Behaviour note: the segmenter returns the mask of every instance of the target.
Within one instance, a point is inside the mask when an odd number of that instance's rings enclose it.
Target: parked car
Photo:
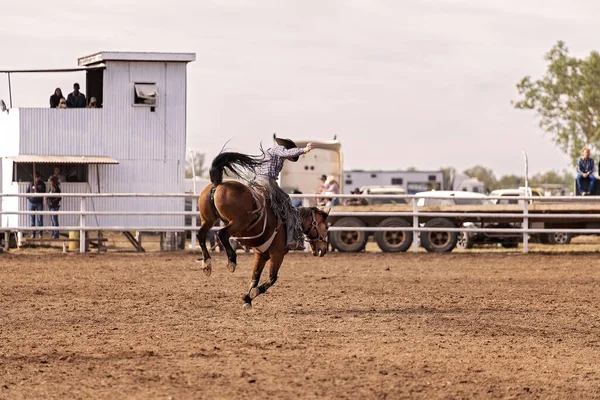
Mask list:
[[[387,186],[364,186],[360,188],[361,194],[376,195],[405,195],[406,193],[404,189],[400,186],[389,185]],[[406,199],[382,198],[366,198],[366,203],[370,205],[381,204],[405,204],[407,203]]]

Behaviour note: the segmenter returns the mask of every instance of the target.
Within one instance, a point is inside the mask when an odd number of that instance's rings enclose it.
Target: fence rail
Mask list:
[[[577,197],[571,196],[556,196],[550,197],[528,196],[511,197],[501,196],[487,196],[484,200],[517,200],[522,207],[521,212],[435,212],[419,211],[417,204],[419,198],[450,200],[447,195],[428,195],[427,197],[414,195],[335,195],[339,199],[354,198],[403,200],[403,202],[412,204],[412,211],[388,211],[357,212],[353,211],[333,211],[329,215],[339,217],[347,216],[362,217],[399,217],[412,218],[412,227],[348,227],[330,226],[329,232],[394,232],[398,231],[415,232],[438,232],[442,230],[448,232],[523,234],[524,252],[528,252],[528,235],[538,233],[552,233],[558,230],[549,228],[531,228],[528,223],[537,219],[576,219],[580,221],[600,221],[600,214],[580,213],[530,213],[529,208],[530,202],[557,202],[564,203],[575,202],[587,204],[600,203],[600,196]],[[72,197],[81,199],[80,211],[34,211],[0,210],[0,215],[38,215],[79,216],[79,226],[61,226],[58,230],[79,231],[81,236],[80,251],[85,253],[84,233],[88,231],[117,231],[171,232],[194,231],[198,229],[198,222],[197,204],[198,194],[184,193],[61,193],[59,197]],[[89,198],[185,198],[192,199],[191,203],[192,211],[86,211],[85,200]],[[86,218],[95,216],[184,216],[191,217],[191,224],[182,226],[86,226]],[[512,219],[523,223],[521,228],[476,227],[468,226],[451,228],[425,227],[418,218],[439,218],[437,217],[458,218],[471,218],[501,220]],[[39,227],[23,226],[9,227],[0,227],[0,231],[54,231],[57,227],[47,226]],[[15,197],[40,198],[55,197],[55,194],[11,193],[0,193],[0,199]],[[561,229],[559,232],[581,234],[600,234],[600,229]],[[291,198],[312,199],[322,197],[324,195],[290,195]],[[192,249],[196,249],[196,237],[192,234]],[[412,249],[417,250],[419,244],[415,238]],[[468,204],[474,207],[478,204]]]

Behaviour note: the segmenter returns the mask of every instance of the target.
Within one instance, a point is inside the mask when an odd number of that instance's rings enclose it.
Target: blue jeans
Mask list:
[[[58,215],[51,215],[51,226],[56,227],[60,226],[59,225],[58,219]],[[59,238],[59,232],[57,229],[56,231],[52,231],[52,238]],[[59,208],[61,207],[50,207],[49,210],[52,211],[59,211]]]
[[[587,188],[586,192],[591,193],[589,194],[593,193],[594,187],[596,180],[595,175],[591,174],[586,178],[580,173],[578,173],[576,179],[577,185],[580,193],[584,193],[583,189],[585,180],[589,180],[588,188]]]
[[[28,211],[43,211],[43,203],[33,203],[29,202],[28,205]],[[37,226],[40,227],[44,226],[43,221],[43,215],[37,215]],[[30,215],[30,226],[35,228],[36,224],[36,215]],[[35,237],[36,235],[36,231],[32,231],[32,236]],[[42,231],[39,231],[40,236],[42,235]]]

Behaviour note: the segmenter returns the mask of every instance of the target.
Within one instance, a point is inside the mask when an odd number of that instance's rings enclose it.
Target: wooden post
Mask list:
[[[136,237],[137,245],[136,243],[137,251],[140,252],[142,251],[142,232],[138,231],[136,233]]]
[[[102,231],[98,231],[97,235],[98,239],[98,247],[97,249],[98,253],[99,253],[104,250],[103,243],[103,236]]]
[[[8,81],[9,99],[9,106],[11,109],[13,108],[12,97],[11,80],[10,75],[10,71],[8,74],[7,72]]]

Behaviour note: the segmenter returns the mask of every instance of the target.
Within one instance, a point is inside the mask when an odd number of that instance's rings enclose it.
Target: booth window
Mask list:
[[[157,105],[158,93],[156,84],[152,83],[134,83],[134,105],[139,106],[145,106],[154,107]]]

